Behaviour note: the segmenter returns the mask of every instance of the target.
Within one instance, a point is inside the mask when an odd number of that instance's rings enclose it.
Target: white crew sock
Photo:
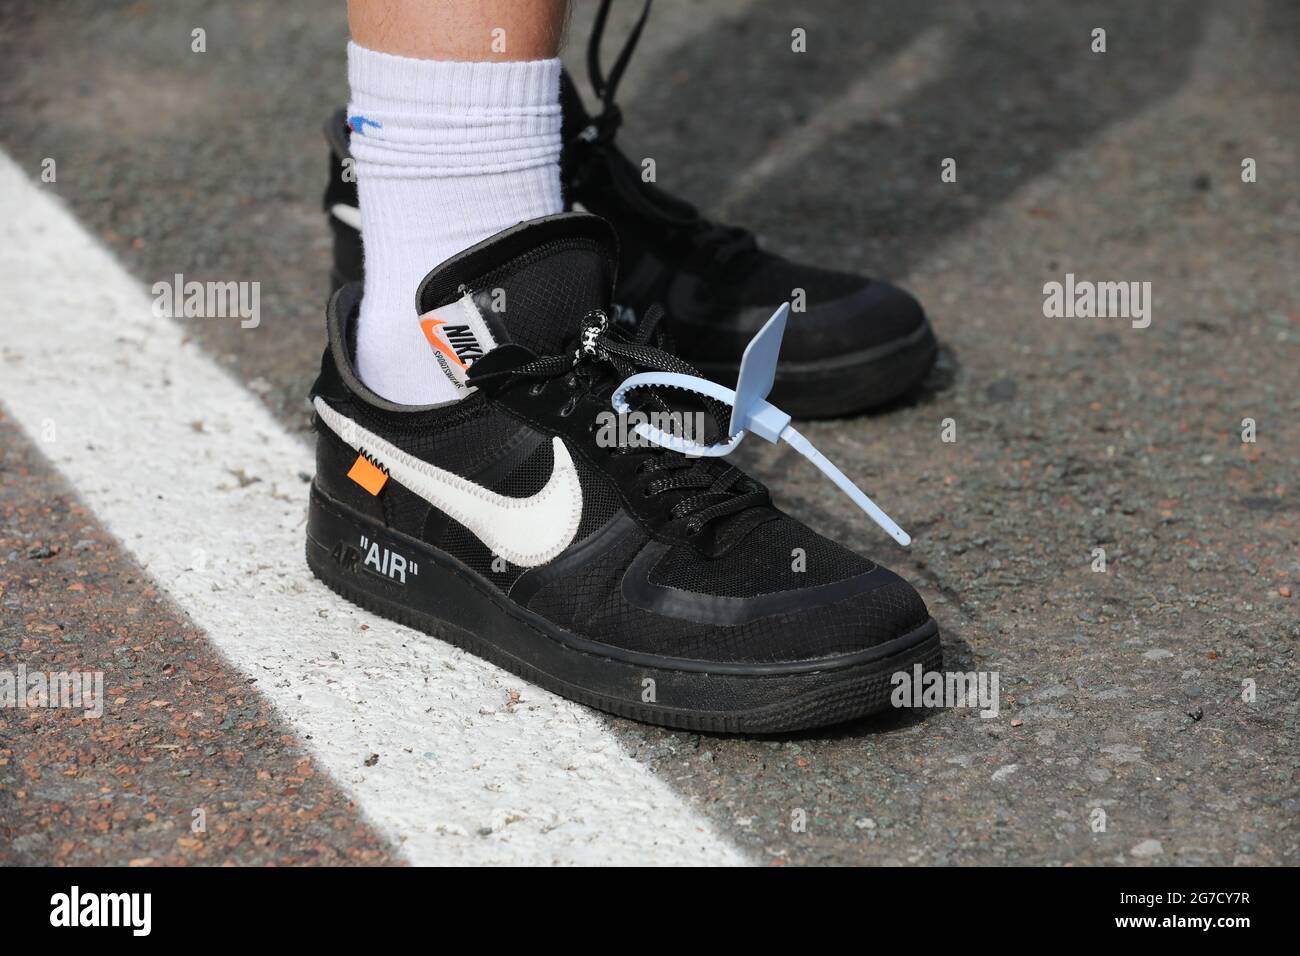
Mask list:
[[[414,299],[418,284],[431,269],[458,252],[516,223],[563,210],[559,166],[561,131],[558,59],[516,62],[455,62],[412,59],[369,50],[350,42],[348,49],[351,96],[348,112],[360,200],[365,274],[355,365],[364,384],[392,402],[422,404],[454,400],[459,393],[442,372],[419,325]]]

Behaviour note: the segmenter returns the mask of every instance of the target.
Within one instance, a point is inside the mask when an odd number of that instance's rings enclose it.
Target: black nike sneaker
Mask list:
[[[425,277],[416,302],[430,345],[463,398],[440,405],[409,407],[386,402],[358,380],[352,361],[361,286],[346,284],[332,298],[328,313],[329,340],[313,395],[318,444],[307,529],[307,560],[314,573],[341,595],[377,613],[443,638],[551,691],[599,709],[644,721],[700,731],[773,733],[836,723],[888,707],[893,673],[940,665],[938,630],[916,590],[892,572],[821,536],[774,507],[764,486],[719,459],[690,457],[648,443],[610,441],[611,392],[629,375],[642,371],[695,372],[663,347],[654,308],[631,330],[608,321],[617,258],[609,224],[588,214],[568,213],[520,224],[450,259]],[[643,390],[645,402],[661,401],[653,390]]]
[[[762,249],[748,230],[707,221],[694,207],[641,179],[640,171],[613,142],[622,117],[613,97],[650,8],[648,2],[608,77],[602,75],[598,51],[610,2],[599,8],[588,51],[591,82],[601,99],[600,115],[589,116],[567,72],[561,78],[563,125],[562,175],[568,207],[585,209],[611,221],[619,238],[620,258],[616,298],[621,316],[642,314],[652,303],[663,303],[679,354],[714,381],[733,386],[744,347],[780,302],[796,301],[773,393],[773,402],[799,417],[821,417],[847,414],[886,404],[917,386],[934,364],[938,345],[922,308],[910,294],[887,282],[793,262]],[[332,148],[325,204],[334,234],[333,287],[362,277],[361,238],[356,186],[340,170],[350,150],[347,115],[341,110],[327,123],[326,134]]]

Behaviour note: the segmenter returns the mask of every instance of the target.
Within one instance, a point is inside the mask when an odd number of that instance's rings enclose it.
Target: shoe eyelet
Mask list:
[[[558,413],[560,418],[566,418],[572,415],[578,404],[576,395],[561,407]]]
[[[533,397],[540,396],[544,391],[546,387],[546,382],[538,382],[528,388],[528,394]]]

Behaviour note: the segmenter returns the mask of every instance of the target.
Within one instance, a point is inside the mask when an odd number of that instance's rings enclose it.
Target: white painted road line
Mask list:
[[[0,229],[0,270],[7,282],[0,350],[0,402],[113,533],[232,663],[249,676],[297,730],[316,759],[358,802],[367,818],[415,863],[741,863],[745,860],[671,790],[623,751],[597,714],[562,700],[436,640],[366,613],[337,598],[309,574],[303,557],[306,487],[298,474],[313,471],[312,455],[264,407],[185,338],[180,324],[153,315],[151,298],[57,201],[0,154],[0,191],[8,207]]]

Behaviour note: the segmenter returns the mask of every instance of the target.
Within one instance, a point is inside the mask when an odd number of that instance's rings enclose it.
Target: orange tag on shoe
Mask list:
[[[377,496],[384,486],[389,477],[387,473],[367,459],[363,454],[359,455],[346,476],[351,479],[373,496]]]

